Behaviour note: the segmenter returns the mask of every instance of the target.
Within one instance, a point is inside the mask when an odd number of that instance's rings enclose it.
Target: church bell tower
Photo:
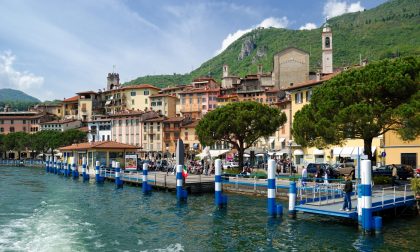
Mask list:
[[[332,33],[331,29],[328,24],[329,23],[326,23],[323,28],[322,35],[322,74],[328,74],[333,73],[333,60]]]

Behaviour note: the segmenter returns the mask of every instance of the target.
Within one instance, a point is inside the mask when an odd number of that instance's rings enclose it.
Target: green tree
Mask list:
[[[29,138],[27,133],[23,132],[14,132],[6,135],[4,141],[5,149],[7,150],[14,151],[18,152],[18,158],[22,157],[21,156],[21,152],[26,150],[28,146],[28,140]]]
[[[311,103],[306,105],[295,114],[293,124],[293,135],[297,143],[303,146],[315,146],[321,148],[331,144],[341,144],[348,138],[364,139],[364,153],[372,160],[371,148],[373,139],[391,130],[396,131],[406,140],[415,139],[420,133],[420,58],[409,57],[392,60],[385,60],[370,64],[365,67],[344,72],[314,89]]]
[[[69,129],[71,130],[67,130],[62,133],[62,139],[61,137],[60,147],[70,145],[75,143],[79,143],[84,142],[87,140],[87,133],[85,132],[83,132],[77,129]]]
[[[0,134],[0,159],[5,158],[6,158],[6,151],[7,151],[5,147],[5,141],[4,143],[6,135],[2,134]]]
[[[195,129],[201,144],[207,146],[219,141],[231,144],[238,152],[240,168],[243,166],[243,155],[245,150],[250,147],[261,137],[268,137],[274,133],[277,129],[287,121],[286,115],[277,109],[254,102],[239,102],[231,103],[225,106],[216,109],[206,114],[199,122]]]

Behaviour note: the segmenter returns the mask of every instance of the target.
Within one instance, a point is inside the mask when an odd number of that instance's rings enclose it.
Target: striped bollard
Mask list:
[[[361,163],[361,175],[362,197],[362,207],[361,205],[362,213],[362,227],[364,231],[364,232],[369,233],[372,231],[373,226],[372,221],[373,223],[372,212],[372,202],[371,169],[371,161],[369,160],[362,160]]]
[[[54,161],[53,166],[54,166],[53,171],[54,174],[57,174],[57,169],[58,171],[57,166],[57,158],[55,155],[53,158]]]
[[[45,165],[45,170],[47,174],[49,171],[49,160],[50,159],[46,158]]]
[[[359,183],[357,186],[357,194],[358,194],[357,204],[358,222],[360,228],[362,225],[362,214],[363,202],[362,198],[363,190],[362,184]]]
[[[104,177],[101,177],[100,174],[100,161],[96,161],[95,171],[95,175],[96,183],[103,183],[104,181]]]
[[[73,179],[77,179],[79,176],[79,174],[77,170],[76,162],[76,158],[74,156],[72,159],[72,175]]]
[[[86,157],[83,157],[82,162],[82,171],[83,181],[88,181],[89,179],[89,174],[86,173],[86,169],[87,165],[86,161]]]
[[[226,205],[227,205],[227,196],[224,196],[222,193],[222,180],[221,176],[222,170],[222,163],[221,159],[216,159],[215,162],[215,203],[217,207],[222,207]]]
[[[178,201],[185,200],[187,199],[187,191],[184,190],[182,186],[183,184],[183,179],[182,175],[183,165],[177,165],[176,170],[176,187],[177,197]]]
[[[62,172],[62,164],[61,160],[58,160],[57,164],[58,168],[57,173],[58,174],[60,175]]]
[[[275,160],[271,159],[269,160],[268,161],[268,170],[267,191],[267,198],[268,214],[271,216],[277,216],[275,215],[281,216],[283,212],[282,205],[280,204],[276,205],[276,178],[275,174],[276,170],[276,164]]]
[[[115,167],[116,165],[115,172],[115,184],[117,188],[122,188],[123,186],[123,182],[120,177],[120,170],[121,172],[120,166],[120,162],[115,162]]]
[[[143,169],[142,186],[142,191],[145,195],[146,194],[151,191],[151,188],[149,184],[148,183],[148,165],[149,164],[145,163],[143,165]]]
[[[293,217],[292,218],[296,217],[295,202],[296,204],[296,191],[297,193],[296,183],[294,182],[290,182],[289,195],[289,217]]]
[[[49,158],[49,173],[53,173],[53,158],[51,155]]]

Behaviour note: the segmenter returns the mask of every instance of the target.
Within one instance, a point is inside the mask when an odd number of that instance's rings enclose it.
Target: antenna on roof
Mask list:
[[[113,73],[115,73],[115,71],[116,65],[113,65]]]

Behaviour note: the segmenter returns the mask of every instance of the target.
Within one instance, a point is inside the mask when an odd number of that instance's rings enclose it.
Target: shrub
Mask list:
[[[411,179],[411,188],[413,192],[414,192],[416,196],[420,196],[420,178],[415,178]]]
[[[373,179],[375,185],[379,185],[390,184],[391,182],[391,177],[383,176],[374,176]]]

